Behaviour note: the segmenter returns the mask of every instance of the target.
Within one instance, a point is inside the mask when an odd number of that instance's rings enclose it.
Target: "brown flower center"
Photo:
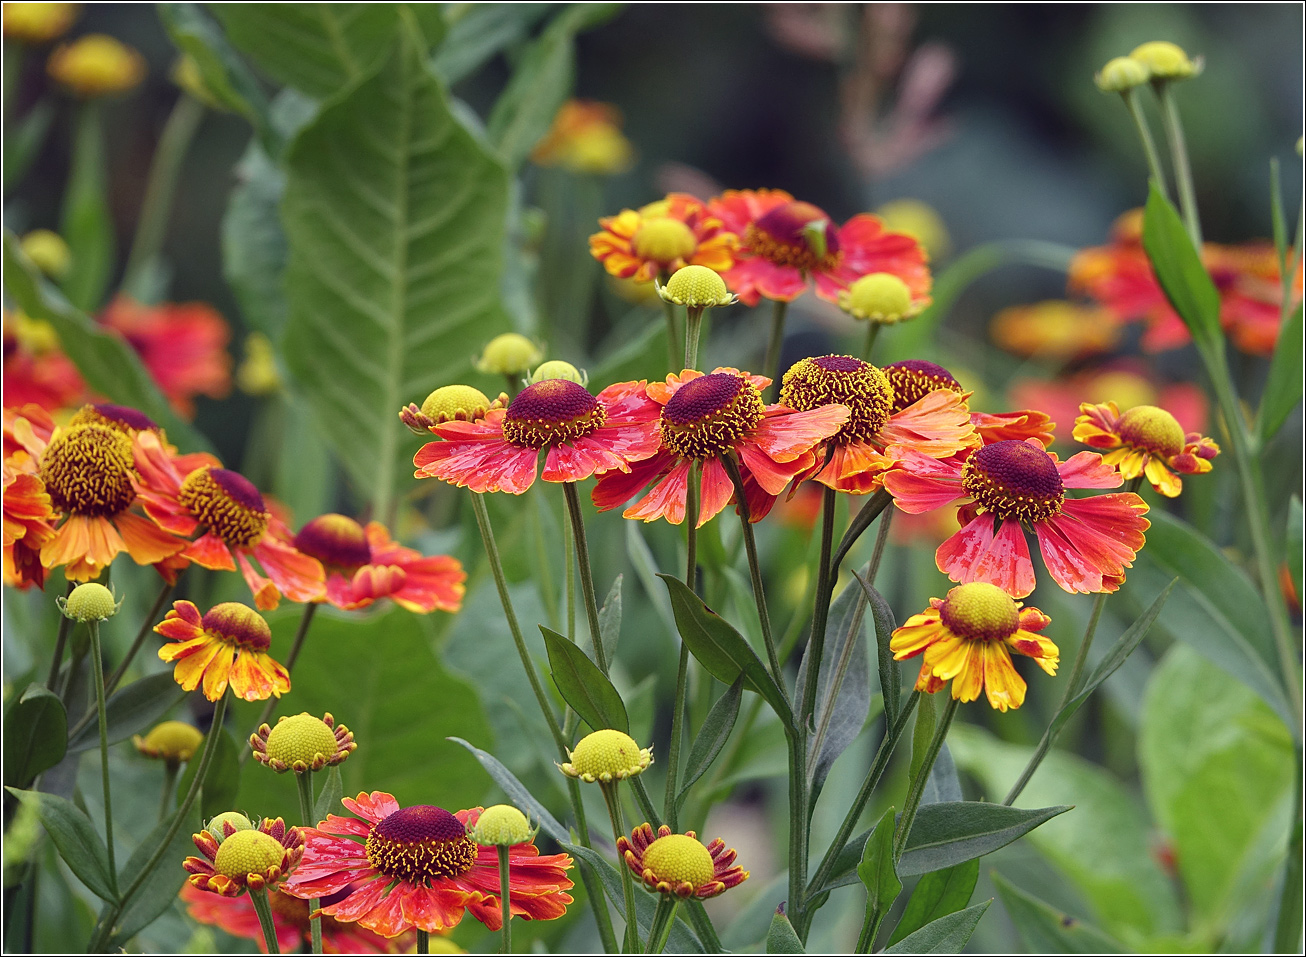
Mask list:
[[[1064,486],[1054,460],[1042,449],[1024,441],[1004,440],[981,448],[974,452],[964,465],[962,474],[964,490],[985,510],[991,512],[1000,519],[1014,518],[1028,524],[1045,520],[1059,513],[1064,499]]]
[[[125,434],[105,425],[85,424],[70,428],[55,437],[42,456],[40,473],[55,509],[85,516],[98,517],[116,515],[129,507],[136,497],[131,480],[135,473],[131,441]]]
[[[370,863],[385,875],[415,884],[429,886],[433,880],[455,877],[467,872],[477,859],[477,845],[466,836],[466,828],[452,813],[434,806],[418,805],[394,812],[372,828],[366,843],[366,852]]]
[[[364,528],[351,517],[329,512],[308,522],[294,538],[294,547],[302,553],[317,559],[330,569],[351,573],[371,561],[371,551]]]
[[[238,473],[226,469],[204,466],[192,472],[183,482],[177,499],[203,525],[222,538],[228,546],[238,548],[249,547],[258,542],[266,531],[271,517],[262,497],[254,485]]]
[[[840,257],[838,234],[826,213],[818,207],[805,202],[793,201],[776,207],[748,226],[743,239],[747,250],[778,265],[791,267],[810,272],[815,269],[830,270],[838,264]]]
[[[784,374],[779,399],[781,404],[798,411],[806,411],[833,403],[844,404],[850,411],[850,419],[834,437],[834,441],[844,443],[856,440],[871,441],[888,419],[894,404],[895,390],[883,371],[856,357],[832,355],[805,359],[795,364]]]
[[[259,652],[265,652],[270,646],[271,630],[264,618],[248,606],[238,602],[224,602],[215,606],[201,618],[201,627],[206,633],[228,645]]]
[[[606,410],[600,401],[580,384],[564,379],[547,379],[523,389],[512,401],[503,419],[503,433],[508,442],[519,446],[540,449],[551,444],[573,440],[592,433],[606,422]]]
[[[700,459],[728,454],[733,449],[741,437],[756,426],[763,418],[764,404],[760,392],[744,375],[722,372],[700,376],[681,385],[664,406],[661,416],[663,442],[666,447],[685,457]]]

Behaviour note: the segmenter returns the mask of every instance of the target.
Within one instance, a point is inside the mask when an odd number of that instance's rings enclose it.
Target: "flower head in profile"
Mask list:
[[[566,101],[559,110],[550,129],[531,152],[531,161],[538,165],[563,168],[577,173],[603,175],[611,175],[628,170],[634,159],[634,147],[621,131],[622,119],[620,111],[611,104],[587,100],[574,99]]]
[[[255,760],[279,773],[290,771],[300,774],[343,762],[357,747],[353,734],[345,725],[337,725],[332,715],[328,712],[320,719],[306,712],[297,715],[281,717],[274,728],[265,723],[248,738]]]
[[[1084,403],[1080,407],[1081,415],[1076,419],[1073,434],[1076,440],[1097,449],[1109,450],[1103,457],[1104,463],[1118,467],[1123,477],[1128,480],[1144,475],[1156,490],[1167,497],[1177,497],[1182,490],[1182,481],[1173,471],[1198,475],[1211,470],[1212,461],[1220,452],[1219,446],[1211,439],[1194,432],[1185,433],[1173,415],[1164,409],[1150,405],[1135,406],[1122,413],[1114,401],[1101,404]]]
[[[608,274],[620,278],[632,278],[640,282],[651,282],[661,274],[668,275],[689,264],[701,265],[720,273],[731,267],[737,236],[723,227],[721,220],[700,200],[685,193],[672,193],[635,211],[627,208],[617,215],[599,219],[601,231],[589,237],[590,254],[602,263]]]
[[[172,456],[155,434],[143,433],[136,436],[135,453],[139,477],[134,484],[145,512],[159,527],[177,535],[188,536],[202,529],[200,537],[186,545],[183,557],[207,569],[235,571],[238,564],[260,610],[275,610],[283,594],[295,602],[313,601],[323,595],[326,577],[321,562],[296,550],[289,542],[293,536],[283,521],[272,513],[258,489],[241,474],[221,467],[211,455]],[[257,561],[263,573],[253,565]]]
[[[1017,355],[1067,361],[1099,354],[1112,349],[1120,338],[1120,327],[1117,319],[1102,306],[1058,300],[1047,300],[1035,304],[1012,306],[999,312],[990,323],[990,337],[1002,348]]]
[[[413,613],[429,613],[435,610],[455,612],[459,609],[465,590],[466,573],[457,559],[449,556],[427,556],[394,542],[385,526],[378,522],[371,522],[365,527],[350,517],[332,513],[312,519],[294,536],[293,545],[300,553],[319,560],[327,573],[326,590],[321,599],[343,610],[362,609],[385,597]]]
[[[1110,493],[1081,498],[1068,497],[1066,489],[1100,489],[1120,487],[1122,476],[1096,453],[1082,452],[1062,463],[1037,440],[1006,439],[983,445],[964,458],[934,459],[912,450],[902,450],[898,466],[885,474],[883,481],[901,511],[917,514],[963,501],[957,515],[963,527],[936,549],[936,565],[955,582],[990,582],[1018,599],[1029,595],[1035,587],[1034,570],[1024,533],[1027,528],[1036,535],[1043,560],[1054,581],[1066,591],[1085,593],[1117,591],[1145,538],[1147,505],[1136,493]]]
[[[112,37],[101,34],[89,34],[69,43],[64,43],[52,52],[47,63],[47,71],[51,77],[81,98],[88,99],[125,92],[139,85],[146,75],[146,62],[139,52]]]
[[[893,325],[913,318],[921,313],[931,301],[927,296],[913,297],[911,289],[900,277],[888,272],[876,272],[864,275],[854,281],[847,290],[840,291],[837,298],[840,308],[855,318],[879,325]]]
[[[740,237],[734,265],[723,273],[728,286],[746,305],[755,305],[763,298],[788,302],[802,295],[811,279],[819,297],[832,302],[858,278],[871,273],[890,273],[905,282],[913,299],[926,302],[931,283],[927,256],[919,242],[905,234],[886,232],[878,218],[868,214],[855,215],[840,228],[821,208],[798,200],[785,191],[765,190],[728,190],[708,203],[709,211],[731,232]]]
[[[540,453],[544,451],[543,480],[556,483],[575,482],[610,471],[629,472],[633,464],[654,455],[659,445],[655,427],[659,406],[646,395],[644,382],[616,383],[595,396],[580,384],[566,379],[546,379],[523,388],[505,409],[491,409],[479,421],[450,421],[430,429],[440,438],[422,447],[414,457],[417,478],[437,478],[479,493],[500,491],[521,495],[535,482],[539,466]]]
[[[321,913],[342,922],[354,922],[387,938],[415,928],[436,934],[459,923],[466,911],[494,931],[501,926],[500,879],[497,848],[478,846],[467,834],[479,822],[481,807],[454,813],[427,804],[401,808],[392,795],[377,791],[343,799],[342,804],[357,817],[330,816],[316,828],[305,828],[306,846],[302,862],[281,889],[296,898],[326,898],[346,890],[348,894],[321,908]],[[511,916],[547,921],[563,916],[573,897],[566,893],[574,884],[566,875],[573,862],[566,854],[541,856],[532,841],[509,847],[509,894]]]
[[[628,474],[610,474],[598,480],[591,496],[601,511],[620,506],[651,482],[648,493],[623,512],[624,517],[651,521],[662,517],[674,525],[684,522],[691,466],[701,464],[699,527],[719,513],[734,497],[734,485],[723,461],[728,457],[737,464],[746,491],[750,519],[757,522],[768,512],[776,497],[795,476],[817,463],[813,447],[838,431],[849,419],[849,410],[841,405],[822,405],[798,412],[782,404],[764,405],[761,392],[771,380],[730,368],[719,368],[709,374],[687,369],[648,386],[647,394],[660,408],[660,416],[646,426],[648,434],[662,442],[657,454],[633,466]]]
[[[602,729],[583,737],[574,750],[568,751],[568,761],[558,765],[559,769],[568,776],[590,783],[600,782],[606,784],[637,776],[653,764],[652,747],[640,748],[636,741],[628,735],[614,729]]]
[[[279,697],[291,689],[288,671],[268,654],[272,631],[262,616],[244,604],[233,602],[220,603],[202,616],[194,604],[188,601],[177,601],[153,631],[175,642],[159,649],[158,656],[165,662],[175,662],[174,679],[187,692],[200,687],[209,701],[218,701],[230,683],[233,694],[247,701],[264,700],[271,696]]]
[[[629,837],[622,835],[617,839],[617,849],[626,863],[650,891],[683,899],[689,898],[706,899],[716,896],[748,879],[750,873],[734,864],[737,854],[734,849],[727,849],[723,841],[717,838],[708,845],[701,844],[693,830],[678,835],[665,825],[658,828],[656,835],[650,823],[644,823],[634,829]]]
[[[473,364],[478,371],[489,374],[495,374],[516,377],[526,373],[544,358],[544,352],[540,345],[520,333],[511,332],[495,336],[485,347],[481,355],[474,360]]]
[[[3,4],[3,34],[6,39],[30,45],[47,43],[66,33],[77,16],[79,4],[59,2],[14,2]]]
[[[154,727],[144,736],[134,734],[132,741],[138,752],[147,757],[164,761],[170,765],[177,766],[190,760],[199,749],[203,741],[203,733],[193,725],[182,721],[164,721]]]
[[[1056,675],[1060,652],[1053,642],[1037,634],[1051,622],[1037,607],[1024,607],[996,585],[975,581],[952,588],[945,599],[932,598],[928,610],[912,616],[892,634],[890,646],[896,660],[904,660],[923,654],[921,670],[915,688],[932,694],[952,679],[952,698],[965,702],[976,700],[982,688],[991,706],[1003,712],[1023,705],[1027,684],[1014,668],[1011,653],[1029,656],[1048,674]]]
[[[482,419],[489,411],[506,408],[510,401],[507,393],[501,393],[493,402],[483,393],[470,386],[455,384],[440,387],[430,393],[420,407],[412,402],[399,411],[399,417],[408,429],[418,435],[426,435],[434,426],[453,421],[473,422]]]
[[[242,829],[225,828],[225,836],[219,837],[207,829],[191,837],[202,857],[190,856],[182,864],[189,874],[188,883],[197,889],[228,897],[239,897],[248,889],[259,890],[276,886],[297,864],[304,852],[305,841],[301,829],[287,826],[282,818],[270,819],[264,818],[258,826]]]

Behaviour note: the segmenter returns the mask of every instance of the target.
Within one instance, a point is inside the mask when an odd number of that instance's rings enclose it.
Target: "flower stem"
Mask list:
[[[152,626],[160,611],[174,588],[174,584],[164,581],[159,593],[144,620],[134,640],[122,662],[106,681],[106,694],[112,694],[124,676],[131,663],[143,644],[146,638],[152,631]]]
[[[1152,82],[1161,106],[1162,117],[1170,152],[1184,222],[1195,249],[1200,256],[1203,241],[1192,174],[1182,126],[1170,82],[1162,79]]]
[[[669,372],[676,372],[676,364],[679,353],[679,338],[674,304],[668,301],[663,302],[666,327]]]
[[[624,860],[619,860],[618,866],[621,876],[626,913],[625,952],[633,954],[639,951],[638,928],[632,876],[630,868]],[[623,822],[618,792],[619,782],[599,783],[609,812],[614,840],[627,833]]]
[[[563,541],[564,559],[564,576],[566,627],[565,634],[568,640],[574,643],[576,630],[574,537],[565,536]]]
[[[676,896],[669,894],[660,894],[650,929],[647,945],[644,952],[650,954],[662,953],[665,948],[674,920],[679,900]]]
[[[500,885],[501,905],[502,935],[500,949],[500,953],[507,954],[512,952],[510,929],[511,912],[510,895],[509,845],[500,845],[497,847]]]
[[[1169,192],[1166,178],[1153,137],[1137,96],[1136,87],[1121,91],[1122,98],[1133,119],[1142,144],[1151,177],[1156,183],[1159,190],[1165,198],[1169,199]]]
[[[286,671],[290,674],[299,656],[318,607],[318,603],[311,602],[306,605],[286,660]],[[264,724],[268,722],[279,700],[277,697],[269,697],[259,717],[254,729],[255,733]],[[239,760],[241,767],[247,761],[252,754],[252,750],[243,747]]]
[[[773,376],[771,391],[772,399],[778,394],[781,376],[779,366],[783,344],[785,320],[788,303],[782,300],[774,300],[773,305],[772,325],[763,367],[764,374]]]
[[[854,517],[835,551],[831,564],[831,568],[837,568],[860,537],[870,525],[892,502],[892,497],[886,489],[879,489],[870,497]]]
[[[55,687],[72,623],[72,619],[60,614],[55,648],[49,674],[47,678],[46,684],[47,690],[56,691]],[[65,593],[65,599],[71,594],[76,585],[74,581],[68,581]]]
[[[165,766],[165,775],[162,789],[158,819],[160,823],[167,818],[174,798],[174,788],[177,780],[179,769],[179,764],[168,760]]]
[[[280,950],[266,888],[255,890],[251,888],[249,894],[259,920],[268,954],[280,954]]]
[[[181,827],[200,792],[209,767],[217,750],[217,745],[226,711],[228,696],[225,692],[217,702],[209,732],[205,737],[205,744],[195,776],[167,831],[133,881],[120,896],[116,904],[110,904],[109,909],[92,935],[88,951],[94,953],[100,952],[110,936],[119,917],[135,895],[142,887],[167,852],[172,841]]]
[[[697,368],[700,335],[701,331],[701,321],[705,308],[689,306],[687,312],[685,350],[685,367],[691,369]]]
[[[763,583],[751,518],[741,475],[737,464],[730,454],[719,457],[733,483],[752,583],[752,588],[771,673],[782,694],[787,697],[784,678],[780,666],[765,597]]]
[[[809,713],[815,706],[821,661],[823,655],[825,635],[834,576],[831,560],[833,529],[837,493],[833,488],[823,487],[821,542],[813,620],[807,652],[805,683],[799,699],[800,722],[806,728]]]
[[[896,865],[902,856],[927,782],[939,752],[943,744],[960,702],[957,698],[949,696],[949,700],[942,717],[928,746],[926,753],[915,778],[911,782],[903,810],[894,839],[893,848],[893,859]]]
[[[535,506],[532,511],[532,530],[535,538],[539,591],[549,625],[554,631],[562,631],[562,624],[559,616],[558,595],[552,579],[551,566],[544,529],[543,517],[547,506],[542,486],[536,486],[532,496]]]
[[[689,649],[682,639],[680,644],[676,685],[673,708],[664,803],[664,816],[669,826],[676,830],[678,814],[677,788],[688,684]],[[696,540],[700,506],[700,464],[696,462],[691,465],[687,487],[686,508],[687,552],[685,583],[690,590],[696,592],[697,572]]]
[[[312,789],[311,771],[294,772],[296,777],[302,823],[306,827],[315,827],[317,823],[313,810],[314,804]],[[315,898],[308,900],[308,911],[310,918],[312,954],[322,954],[322,922],[320,916],[315,918],[311,916],[319,908],[320,900]]]
[[[874,346],[879,334],[882,324],[874,321],[868,320],[868,327],[863,348],[863,353],[862,358],[869,363],[873,354]]]
[[[105,824],[105,837],[110,885],[113,891],[117,894],[117,872],[115,864],[115,855],[108,752],[108,736],[105,689],[99,625],[99,620],[90,620],[88,624],[90,636],[92,664],[99,730]]]
[[[565,482],[563,486],[580,575],[583,598],[594,651],[594,660],[600,671],[606,675],[610,668],[603,645],[589,551],[579,499],[574,482]]]

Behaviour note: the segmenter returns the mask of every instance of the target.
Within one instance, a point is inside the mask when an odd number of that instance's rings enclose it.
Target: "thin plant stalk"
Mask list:
[[[317,823],[313,812],[314,803],[312,791],[312,771],[295,772],[302,823],[306,827],[315,827]],[[320,905],[320,899],[314,898],[308,901],[308,912],[310,916],[311,943],[313,954],[322,954],[322,922],[320,917],[315,918],[311,917]]]
[[[799,697],[801,720],[805,727],[808,714],[815,706],[821,660],[823,655],[825,634],[835,574],[831,562],[834,517],[837,492],[833,488],[823,487],[821,542],[813,620],[807,652],[807,665],[805,685]]]
[[[742,533],[749,565],[753,594],[759,617],[759,622],[772,676],[783,694],[787,697],[784,680],[771,627],[753,529],[742,478],[737,464],[730,455],[721,456],[721,461],[734,486],[742,528]]]
[[[174,799],[174,790],[178,775],[180,766],[178,762],[168,761],[165,765],[165,774],[162,788],[158,820],[161,822],[167,818]]]
[[[679,337],[674,303],[664,300],[663,302],[667,341],[668,367],[670,372],[675,372],[676,359],[680,353],[679,346]],[[664,274],[660,283],[664,286],[668,277]]]
[[[1137,95],[1137,87],[1121,91],[1121,96],[1135,123],[1147,162],[1151,178],[1155,181],[1162,195],[1169,199],[1169,192],[1166,178],[1154,140]]]
[[[669,746],[664,804],[664,816],[669,826],[676,830],[678,814],[677,788],[688,684],[689,649],[681,638],[680,644],[675,695],[673,701],[672,725]],[[685,585],[696,593],[697,569],[696,543],[699,514],[700,482],[701,466],[694,462],[690,468],[686,501],[687,556],[686,564]]]
[[[115,864],[115,855],[108,750],[108,733],[105,689],[101,643],[98,620],[89,620],[88,624],[91,644],[92,669],[96,699],[96,710],[98,719],[105,823],[105,840],[110,886],[117,893],[117,870]]]
[[[305,607],[286,661],[287,676],[291,673],[301,652],[318,607],[318,602],[308,602]],[[280,699],[269,696],[255,726],[255,731],[270,719]],[[243,749],[238,762],[243,766],[253,752],[248,749]]]
[[[583,599],[594,650],[595,663],[603,674],[608,674],[609,666],[603,646],[598,613],[598,608],[592,572],[591,562],[579,499],[574,482],[565,482],[563,487],[566,500],[572,536],[575,544],[576,560],[579,567]]]
[[[569,536],[564,536],[563,544],[564,556],[564,576],[566,629],[565,634],[568,640],[574,643],[576,630],[575,585],[575,572],[574,539]]]
[[[512,952],[510,923],[511,919],[509,853],[510,847],[506,845],[498,845],[497,850],[501,898],[501,907],[502,933],[499,953],[508,954]]]
[[[47,690],[56,691],[55,687],[72,623],[72,619],[60,614],[53,659],[46,683]],[[65,593],[65,599],[71,594],[76,585],[74,581],[68,581]]]
[[[153,624],[176,584],[164,582],[159,593],[150,609],[124,659],[106,681],[106,694],[112,694],[124,676],[127,670],[142,646],[147,636],[152,632]]]
[[[685,350],[685,367],[691,369],[697,368],[702,316],[706,308],[690,306],[687,310]]]
[[[624,861],[619,861],[618,867],[621,876],[626,913],[625,952],[634,954],[639,951],[638,929],[632,876],[630,868]],[[600,785],[609,813],[614,840],[626,833],[618,792],[619,782],[601,782]]]
[[[782,349],[786,314],[788,303],[782,300],[774,300],[773,305],[772,325],[763,366],[764,374],[773,376],[773,383],[771,387],[772,397],[778,394],[781,376],[779,366]]]
[[[550,627],[556,631],[563,631],[559,614],[558,595],[550,572],[551,563],[548,552],[543,519],[546,507],[546,500],[541,487],[537,486],[533,498],[535,507],[532,511],[532,529],[534,533],[536,549],[536,564],[538,571],[538,588]]]
[[[931,740],[917,774],[911,783],[894,838],[893,847],[893,859],[896,864],[902,857],[927,782],[959,705],[959,699],[949,695],[948,703]]]
[[[248,892],[255,910],[257,914],[268,954],[280,954],[279,944],[275,930],[275,926],[266,888],[254,889],[250,888]]]
[[[862,357],[865,361],[870,362],[872,357],[875,344],[881,330],[882,324],[869,319],[867,322],[868,326],[864,344]]]
[[[656,909],[651,923],[647,945],[644,952],[648,954],[658,954],[663,952],[674,922],[679,899],[672,894],[660,894]]]
[[[831,568],[837,568],[862,534],[893,501],[889,491],[880,489],[870,496],[851,521],[848,528],[835,551],[831,563]]]
[[[1193,180],[1184,133],[1173,94],[1171,82],[1160,78],[1152,83],[1161,107],[1163,123],[1171,155],[1172,166],[1174,171],[1181,210],[1185,225],[1195,249],[1200,253],[1203,242]]]

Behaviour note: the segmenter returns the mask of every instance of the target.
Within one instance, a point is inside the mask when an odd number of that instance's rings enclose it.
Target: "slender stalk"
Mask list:
[[[598,613],[598,608],[587,541],[579,499],[574,482],[565,482],[563,486],[580,575],[583,598],[594,651],[595,662],[601,672],[608,674],[609,666],[603,646]]]
[[[809,638],[805,685],[801,692],[799,709],[803,726],[807,724],[807,717],[815,706],[825,635],[834,577],[831,561],[834,515],[837,494],[834,489],[826,487],[823,491],[822,525],[820,553],[812,629]]]
[[[122,679],[148,635],[152,632],[153,624],[175,585],[164,581],[159,593],[150,609],[124,659],[106,681],[106,694],[112,694]]]
[[[676,830],[678,815],[677,788],[688,684],[689,649],[682,639],[680,645],[676,685],[673,706],[671,735],[669,744],[668,763],[664,800],[664,816],[669,826]],[[697,562],[696,551],[697,529],[700,511],[700,484],[701,466],[696,462],[690,466],[686,503],[687,556],[685,578],[686,587],[697,592]]]
[[[500,885],[502,931],[500,953],[507,954],[512,953],[510,924],[511,916],[510,894],[509,846],[500,844],[497,848]]]
[[[625,953],[639,953],[638,927],[631,869],[621,860],[618,865],[621,876],[626,913]],[[618,793],[619,782],[599,783],[609,812],[614,840],[626,833]]]
[[[806,736],[801,728],[796,731],[786,733],[788,752],[788,795],[790,811],[788,858],[789,867],[788,894],[791,910],[791,919],[805,926],[808,920],[804,895],[807,883],[807,868],[810,837],[810,818],[807,812],[806,771]]]
[[[1169,199],[1169,191],[1165,174],[1150,129],[1138,98],[1136,88],[1121,91],[1121,96],[1133,119],[1142,144],[1151,177],[1156,183],[1162,195]]]
[[[166,122],[151,164],[136,231],[124,274],[123,287],[130,291],[158,254],[163,244],[179,175],[187,152],[206,109],[198,100],[183,92],[178,99]]]
[[[536,548],[536,562],[540,595],[550,627],[557,632],[562,630],[558,604],[558,595],[552,578],[551,565],[545,538],[543,518],[546,506],[543,485],[538,485],[532,495],[535,507],[532,513],[532,524]]]
[[[685,367],[691,369],[697,367],[702,318],[705,308],[689,306],[687,312],[685,350]]]
[[[667,337],[668,370],[675,373],[677,358],[680,353],[679,344],[679,338],[674,303],[663,300]]]
[[[108,750],[108,734],[103,663],[98,620],[89,620],[88,625],[90,634],[92,666],[99,730],[105,824],[105,837],[110,885],[116,895],[117,889],[117,870],[115,864],[115,855]]]
[[[1303,796],[1302,752],[1298,749],[1295,755],[1294,769],[1295,793],[1292,818],[1290,827],[1284,877],[1275,926],[1274,953],[1297,953],[1301,939],[1303,916],[1303,824],[1302,820]]]
[[[48,677],[46,683],[46,689],[54,691],[72,622],[67,616],[60,614],[55,648]],[[74,581],[68,581],[65,593],[65,600],[77,585]]]
[[[939,752],[945,739],[960,702],[957,698],[949,696],[948,703],[932,738],[916,777],[912,780],[894,838],[893,857],[895,864],[901,859],[927,782]]]
[[[886,549],[894,511],[890,510],[884,513],[879,525],[867,577],[867,582],[873,582],[879,568]]]
[[[566,630],[565,634],[569,641],[575,643],[576,621],[575,594],[575,572],[574,539],[570,536],[565,536],[563,541],[564,557],[564,580],[565,598]]]
[[[867,322],[868,327],[863,348],[863,352],[862,357],[865,361],[870,362],[873,354],[873,349],[882,327],[881,323],[869,319]]]
[[[679,899],[673,895],[667,894],[660,894],[650,929],[647,945],[644,952],[648,954],[655,954],[662,953],[665,948],[674,921]]]
[[[1162,118],[1170,151],[1184,223],[1195,248],[1200,255],[1203,241],[1192,174],[1182,126],[1173,94],[1171,81],[1155,80],[1153,86],[1161,106]]]
[[[834,553],[831,568],[837,568],[860,537],[870,525],[892,502],[892,496],[884,489],[880,489],[870,496],[862,507],[854,517]]]
[[[100,922],[90,941],[88,952],[99,953],[112,933],[118,918],[158,865],[181,827],[200,792],[209,767],[216,752],[229,696],[224,693],[217,702],[210,731],[205,738],[205,744],[195,776],[168,830],[128,888],[120,895],[117,904],[109,904],[109,910]]]
[[[582,863],[580,867],[581,878],[594,915],[604,952],[609,954],[620,952],[602,884],[597,875],[588,864]],[[577,832],[581,845],[592,849],[592,845],[578,780],[573,778],[567,778],[568,794],[577,822]]]
[[[165,775],[162,789],[158,819],[161,823],[167,817],[174,799],[174,791],[180,764],[170,761],[165,764]]]
[[[280,950],[271,909],[268,899],[266,887],[255,890],[251,888],[249,894],[252,903],[257,914],[268,954],[280,954]]]
[[[305,827],[315,827],[317,823],[313,810],[312,777],[313,772],[305,771],[294,775],[296,779],[300,806],[301,820]],[[321,917],[314,918],[310,917],[312,954],[323,954]],[[320,899],[314,898],[308,901],[308,914],[313,915],[320,905]]]
[[[771,673],[782,694],[788,697],[772,632],[754,534],[745,491],[738,465],[730,455],[724,455],[720,459],[734,486],[752,584],[752,588]]]
[[[788,303],[780,300],[774,300],[773,305],[772,325],[763,367],[764,374],[773,376],[771,391],[772,398],[778,394],[781,376],[779,366],[783,344],[785,320]]]
[[[306,605],[286,660],[287,675],[290,674],[300,654],[318,607],[318,603],[309,601]],[[279,701],[277,697],[269,697],[266,702],[255,726],[254,731],[268,722]],[[243,749],[238,761],[242,767],[252,754],[251,749]]]

